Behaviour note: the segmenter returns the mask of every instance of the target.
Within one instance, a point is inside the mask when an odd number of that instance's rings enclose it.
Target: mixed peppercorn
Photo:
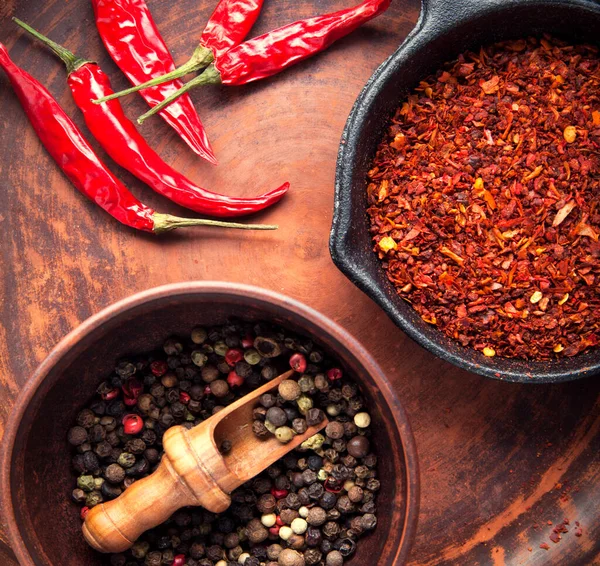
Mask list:
[[[464,346],[475,348],[485,355],[541,360],[574,355],[597,345],[600,320],[600,298],[597,288],[600,271],[600,162],[597,155],[600,147],[600,61],[597,48],[587,45],[572,46],[548,37],[499,43],[479,51],[464,53],[436,74],[426,78],[395,114],[368,175],[368,212],[375,248],[390,281],[427,323],[434,325]]]
[[[328,356],[307,339],[267,324],[231,323],[221,327],[194,329],[188,339],[168,339],[160,353],[120,362],[111,377],[99,385],[97,398],[78,414],[75,424],[67,434],[74,451],[73,466],[78,475],[72,498],[81,505],[82,519],[91,507],[116,497],[137,480],[150,474],[162,458],[161,436],[173,425],[194,426],[258,386],[292,367],[298,372],[297,380],[289,379],[280,384],[278,395],[264,395],[255,411],[254,431],[269,422],[268,411],[282,412],[291,432],[327,415],[330,421],[325,430],[231,494],[232,506],[219,516],[200,508],[186,508],[175,513],[168,522],[143,534],[128,552],[110,556],[112,566],[233,566],[340,566],[355,553],[358,538],[377,526],[375,496],[381,485],[376,476],[377,459],[370,447],[370,419],[358,388]],[[231,448],[226,440],[220,447],[224,453]]]

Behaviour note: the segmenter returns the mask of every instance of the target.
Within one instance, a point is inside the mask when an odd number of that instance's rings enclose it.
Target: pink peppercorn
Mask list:
[[[180,554],[175,556],[173,562],[172,561],[172,566],[184,566],[185,562],[186,562],[186,558],[184,554]]]
[[[307,363],[306,359],[304,355],[300,353],[294,353],[290,358],[289,362],[292,369],[296,372],[300,373],[304,373],[307,367]]]
[[[137,404],[137,399],[134,397],[132,397],[124,395],[123,400],[124,404],[128,406],[133,406]]]
[[[119,389],[115,388],[101,395],[102,399],[106,401],[109,401],[115,398],[119,395]]]
[[[138,434],[142,429],[144,424],[143,420],[140,415],[134,414],[128,414],[123,417],[122,422],[124,429],[125,434],[131,435]]]
[[[254,343],[254,339],[251,334],[247,334],[242,340],[242,347],[246,349],[248,348],[252,348]]]
[[[342,378],[343,374],[342,370],[338,368],[332,368],[327,371],[327,376],[330,381],[333,381],[338,380]]]
[[[90,510],[90,508],[86,506],[80,510],[80,516],[82,520],[84,520]]]
[[[236,348],[230,348],[225,355],[225,360],[227,364],[232,368],[235,364],[243,359],[243,350]]]
[[[125,382],[122,387],[124,395],[127,397],[131,397],[135,399],[142,393],[143,389],[143,384],[137,379],[133,378]]]
[[[278,536],[279,534],[280,528],[279,526],[276,526],[269,528],[269,532],[271,535]]]
[[[241,386],[244,382],[245,380],[234,371],[231,371],[228,375],[227,379],[227,383],[228,383],[230,387],[237,387]]]
[[[182,391],[179,396],[179,400],[182,404],[187,405],[191,399],[190,395],[187,393]]]
[[[151,363],[150,366],[151,371],[155,376],[160,377],[166,373],[168,369],[166,362],[158,360]]]
[[[271,490],[271,494],[277,499],[282,499],[288,496],[288,490],[282,489],[276,489],[274,486]]]

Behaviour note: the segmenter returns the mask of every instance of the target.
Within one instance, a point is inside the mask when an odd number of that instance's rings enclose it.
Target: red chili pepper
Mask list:
[[[6,73],[33,127],[44,146],[77,189],[122,223],[131,227],[148,232],[158,233],[186,226],[205,225],[252,229],[274,229],[274,226],[249,225],[237,224],[205,219],[189,219],[158,213],[135,198],[123,184],[116,178],[99,158],[77,127],[47,90],[40,83],[19,67],[10,59],[6,47],[0,43],[0,65]]]
[[[128,78],[132,84],[137,85],[157,76],[161,76],[174,70],[175,64],[144,0],[92,0],[97,29],[106,48],[114,61]],[[189,96],[179,100],[178,105],[161,112],[161,116],[197,154],[214,164],[217,162],[204,128]],[[176,80],[145,89],[140,93],[150,106],[154,107],[181,87],[181,81]]]
[[[198,186],[164,162],[156,152],[152,149],[125,114],[119,102],[115,101],[100,105],[93,104],[92,100],[99,96],[112,92],[108,76],[94,63],[83,60],[18,19],[12,18],[16,23],[50,48],[66,64],[68,75],[68,83],[77,106],[83,113],[86,124],[91,132],[115,162],[122,166],[159,193],[180,205],[200,213],[221,217],[234,217],[259,211],[279,201],[290,186],[288,182],[273,191],[254,198],[236,198],[211,192]]]
[[[124,433],[130,435],[134,435],[139,433],[143,428],[144,424],[143,420],[140,415],[134,414],[126,414],[122,419],[122,424],[124,428]]]
[[[103,102],[171,81],[181,78],[190,73],[197,72],[205,68],[230,49],[243,41],[256,21],[263,4],[263,0],[221,0],[218,4],[210,18],[201,36],[198,46],[188,61],[179,67],[166,73],[153,73],[153,78],[145,81],[137,81],[136,86],[102,98],[95,102]],[[111,35],[125,33],[120,30],[115,30]],[[158,34],[155,26],[153,32]],[[126,0],[130,2],[137,0]]]
[[[263,4],[263,0],[221,0],[210,17],[200,39],[200,45],[211,50],[214,58],[218,58],[227,51],[244,40],[257,19]]]
[[[391,0],[366,0],[354,7],[292,23],[252,39],[235,47],[216,57],[214,62],[200,75],[190,81],[155,107],[138,118],[139,124],[197,85],[211,84],[241,85],[271,76],[327,48],[337,40],[352,32],[361,25],[384,12],[390,6]],[[141,85],[136,88],[145,87]]]

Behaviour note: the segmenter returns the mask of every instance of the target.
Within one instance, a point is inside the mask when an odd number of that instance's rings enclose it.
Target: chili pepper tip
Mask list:
[[[210,84],[220,84],[221,80],[221,77],[219,72],[213,64],[205,69],[203,73],[186,83],[178,90],[170,96],[166,98],[137,119],[138,124],[142,124],[146,119],[159,112],[187,92],[196,86]]]
[[[140,84],[104,97],[99,98],[93,101],[97,105],[121,97],[131,94],[149,87],[156,86],[172,80],[178,79],[188,74],[199,71],[209,66],[214,60],[214,56],[212,51],[204,46],[200,45],[195,50],[191,58],[184,64],[170,72]]]

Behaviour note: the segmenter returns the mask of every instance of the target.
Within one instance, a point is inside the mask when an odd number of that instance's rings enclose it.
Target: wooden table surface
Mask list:
[[[293,189],[280,205],[254,219],[281,225],[276,233],[245,233],[197,228],[159,238],[137,233],[118,224],[75,191],[42,148],[4,77],[0,78],[1,289],[0,300],[0,434],[21,387],[48,352],[69,331],[102,308],[137,291],[166,283],[190,280],[224,280],[259,285],[295,297],[333,318],[363,342],[387,372],[411,418],[421,462],[422,492],[420,521],[411,564],[452,564],[600,564],[600,490],[600,378],[553,386],[524,386],[491,381],[454,368],[420,348],[391,323],[380,309],[343,277],[330,260],[328,248],[336,154],[341,132],[354,100],[371,73],[410,32],[419,14],[418,0],[396,0],[386,14],[327,51],[275,78],[242,88],[208,88],[193,95],[221,164],[217,169],[200,161],[160,119],[148,120],[142,131],[167,161],[209,189],[246,196],[289,180]],[[63,66],[21,34],[9,20],[15,14],[82,56],[97,60],[121,88],[127,84],[102,47],[95,29],[90,2],[83,0],[1,0],[0,5],[0,37],[16,61],[44,83],[79,124],[83,124],[67,89]],[[147,0],[178,62],[190,53],[215,0]],[[349,5],[344,0],[267,0],[255,31],[261,33],[291,20]],[[121,170],[117,171],[136,195],[163,211],[184,214]],[[14,564],[4,530],[0,525],[0,564]],[[124,104],[130,117],[138,115],[147,108],[140,97],[130,97]],[[554,526],[568,517],[568,531],[556,545],[548,539]],[[576,536],[575,520],[580,522],[581,536]]]

